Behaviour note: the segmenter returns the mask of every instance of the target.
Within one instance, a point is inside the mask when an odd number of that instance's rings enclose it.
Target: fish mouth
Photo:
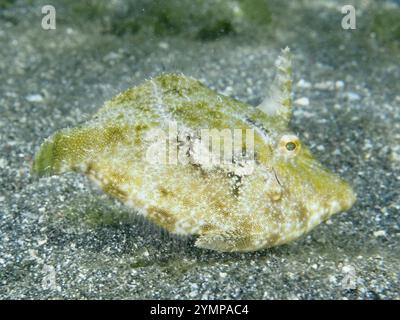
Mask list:
[[[329,218],[331,216],[335,214],[349,210],[352,207],[356,200],[356,196],[354,192],[352,192],[352,194],[348,196],[349,197],[345,200],[342,199],[340,200],[333,199],[328,202],[328,216],[325,220]]]
[[[326,220],[331,216],[337,213],[349,210],[352,207],[356,200],[357,196],[353,189],[348,182],[341,178],[337,175],[325,169],[320,172],[320,176],[324,178],[319,181],[315,181],[314,191],[316,191],[314,198],[319,205],[323,208],[324,214],[322,220]]]
[[[344,202],[342,207],[340,211],[346,211],[350,209],[353,206],[357,199],[357,195],[353,189],[349,186],[348,187],[349,189],[347,198],[346,199]]]
[[[337,193],[326,198],[327,199],[322,201],[315,200],[308,203],[307,208],[310,214],[308,224],[308,230],[313,228],[320,223],[329,219],[332,215],[349,210],[352,207],[356,200],[357,196],[351,187],[345,182],[343,182],[342,186],[338,189]]]
[[[346,182],[342,180],[336,191],[337,194],[331,198],[332,199],[327,202],[329,203],[329,207],[330,215],[349,210],[353,205],[358,197],[350,185]]]

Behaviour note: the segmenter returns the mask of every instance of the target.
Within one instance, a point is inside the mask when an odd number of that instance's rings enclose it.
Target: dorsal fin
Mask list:
[[[275,66],[277,70],[277,73],[274,81],[267,96],[258,107],[260,109],[265,113],[272,117],[279,117],[284,123],[288,123],[290,120],[292,112],[292,99],[291,95],[292,91],[292,64],[290,50],[287,46],[282,52],[275,62]]]

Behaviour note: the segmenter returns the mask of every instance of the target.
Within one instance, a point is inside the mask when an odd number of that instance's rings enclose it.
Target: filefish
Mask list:
[[[191,235],[197,238],[194,246],[223,252],[240,251],[252,251],[284,244],[300,237],[336,213],[348,210],[356,200],[356,196],[349,184],[333,173],[316,160],[306,145],[288,128],[292,112],[292,66],[290,50],[285,48],[275,62],[276,76],[266,97],[259,106],[252,106],[212,90],[196,79],[180,74],[163,74],[148,80],[119,94],[106,103],[87,121],[76,127],[60,130],[44,141],[34,159],[32,173],[39,176],[53,175],[73,171],[85,175],[107,193],[130,207],[150,221],[176,235]]]

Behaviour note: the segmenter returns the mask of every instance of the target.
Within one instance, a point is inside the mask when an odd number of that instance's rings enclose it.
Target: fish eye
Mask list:
[[[278,146],[281,151],[281,153],[287,156],[293,156],[297,155],[300,149],[301,145],[299,138],[297,136],[290,134],[286,134],[288,135],[283,135],[280,139]]]
[[[285,146],[288,151],[294,151],[296,148],[297,147],[295,143],[293,142],[287,142]]]

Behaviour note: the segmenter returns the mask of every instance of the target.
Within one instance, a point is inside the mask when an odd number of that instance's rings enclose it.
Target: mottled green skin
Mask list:
[[[290,80],[281,77],[282,106],[277,113],[269,114],[264,107],[256,108],[212,91],[196,80],[182,75],[166,74],[145,82],[116,96],[95,114],[92,119],[78,128],[62,130],[47,140],[38,152],[32,170],[39,175],[58,174],[71,170],[86,174],[106,192],[135,208],[153,222],[176,234],[198,234],[197,246],[221,251],[250,251],[285,243],[297,238],[337,212],[350,208],[356,197],[346,182],[322,167],[287,127],[290,114]],[[239,174],[223,164],[209,168],[191,163],[181,164],[154,164],[147,162],[145,156],[151,142],[146,135],[156,128],[167,131],[171,120],[192,133],[204,128],[239,128],[256,130],[254,139],[256,165],[251,174]],[[286,142],[294,143],[295,150],[286,149]],[[283,69],[283,75],[290,75],[289,68]]]

